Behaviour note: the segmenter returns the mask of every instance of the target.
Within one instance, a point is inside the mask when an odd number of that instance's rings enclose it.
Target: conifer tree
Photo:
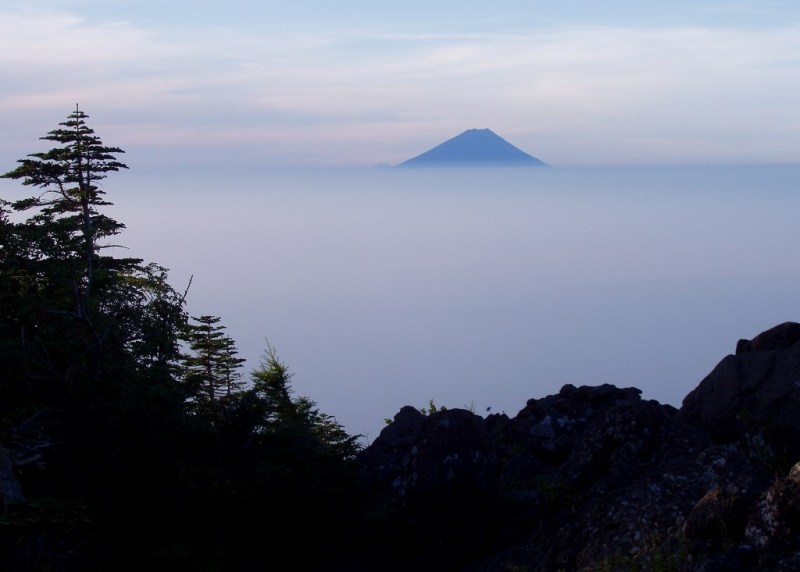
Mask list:
[[[109,203],[100,184],[109,173],[128,168],[114,157],[123,150],[105,145],[86,123],[87,116],[78,107],[63,124],[40,139],[58,144],[48,151],[30,154],[1,178],[21,180],[23,186],[37,189],[31,197],[0,201],[0,344],[5,357],[0,362],[0,447],[5,446],[17,468],[32,461],[48,473],[50,485],[59,490],[98,472],[112,458],[121,463],[121,451],[165,441],[162,423],[173,424],[180,420],[181,394],[173,375],[179,352],[179,332],[186,320],[183,297],[167,283],[167,270],[155,264],[143,264],[141,258],[113,257],[108,241],[125,227],[104,212]],[[56,466],[67,474],[54,473]]]
[[[332,455],[344,459],[353,458],[359,449],[357,436],[350,436],[335,418],[320,411],[316,402],[305,396],[294,398],[291,383],[292,375],[285,364],[281,362],[274,347],[268,344],[259,366],[251,372],[253,390],[260,398],[264,404],[265,415],[262,430],[268,433],[291,433],[312,441]]]
[[[36,195],[15,201],[2,201],[3,208],[13,212],[30,214],[24,222],[13,224],[4,223],[0,253],[3,302],[9,304],[28,355],[40,376],[58,377],[68,383],[78,377],[89,378],[100,372],[104,356],[126,350],[135,367],[151,367],[157,364],[165,370],[178,351],[176,331],[185,320],[182,297],[167,282],[167,270],[155,264],[143,264],[141,259],[102,255],[103,250],[115,247],[106,241],[121,232],[124,226],[101,211],[110,205],[100,184],[108,174],[128,167],[114,158],[123,150],[105,145],[86,123],[88,116],[77,108],[64,123],[40,139],[59,143],[51,150],[30,154],[2,178],[21,179],[23,185],[38,188]],[[72,359],[83,355],[81,364]]]
[[[245,390],[240,370],[244,362],[217,316],[202,315],[189,325],[184,296],[168,285],[166,268],[131,257],[115,257],[111,241],[125,226],[108,216],[103,181],[109,173],[128,168],[114,157],[124,151],[105,145],[86,123],[87,116],[78,108],[42,139],[57,146],[19,161],[17,168],[0,176],[37,190],[31,197],[0,202],[0,406],[0,570],[254,569],[262,566],[264,534],[250,523],[267,513],[280,523],[278,535],[271,534],[270,547],[281,554],[302,534],[315,546],[335,547],[342,535],[331,532],[329,522],[345,522],[357,489],[353,461],[358,446],[333,418],[320,412],[311,399],[292,397],[291,376],[272,349],[250,379],[256,387]],[[320,558],[310,552],[304,560]]]
[[[221,399],[229,398],[243,388],[240,369],[245,360],[239,357],[234,340],[225,333],[226,327],[219,324],[221,320],[219,316],[203,315],[191,318],[195,323],[188,323],[181,337],[188,345],[190,352],[183,355],[182,362],[183,378],[191,399],[200,409],[214,407]]]
[[[4,178],[23,179],[23,185],[41,188],[42,194],[11,203],[14,211],[40,210],[32,220],[31,237],[38,243],[40,259],[52,258],[63,264],[64,258],[79,255],[75,269],[79,271],[73,278],[75,313],[83,317],[90,296],[100,249],[109,246],[102,244],[102,240],[119,233],[125,226],[100,212],[100,208],[111,204],[103,198],[105,192],[99,184],[110,173],[128,167],[116,159],[114,154],[125,153],[121,148],[106,146],[86,123],[87,116],[77,108],[61,126],[40,139],[55,142],[61,145],[48,151],[30,154],[27,159],[19,160],[17,168],[3,175]],[[117,260],[115,266],[129,266],[141,260]]]

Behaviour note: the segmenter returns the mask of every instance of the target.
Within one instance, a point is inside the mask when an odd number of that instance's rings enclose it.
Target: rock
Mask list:
[[[741,442],[762,450],[762,455],[770,457],[786,471],[793,461],[800,458],[800,425],[797,421],[797,412],[800,407],[800,346],[797,342],[800,331],[800,324],[787,322],[758,335],[745,345],[740,341],[738,354],[726,356],[698,386],[684,398],[679,414],[682,419],[705,429],[716,443]]]
[[[776,480],[772,486],[762,495],[752,519],[747,525],[746,534],[747,540],[757,548],[774,550],[787,547],[787,543],[800,547],[800,496],[800,472],[797,464],[787,477]]]
[[[365,484],[379,504],[385,508],[387,520],[396,537],[403,539],[401,545],[411,544],[415,548],[402,557],[440,569],[450,569],[463,558],[472,557],[490,535],[486,527],[492,523],[487,515],[496,502],[497,486],[497,461],[483,418],[467,410],[453,409],[438,411],[425,415],[408,406],[400,412],[359,459]]]
[[[785,322],[774,327],[758,335],[751,340],[741,339],[737,342],[736,351],[737,355],[743,353],[754,351],[769,351],[789,348],[800,340],[800,324],[793,322]]]
[[[409,406],[404,406],[395,416],[392,422],[385,427],[371,445],[364,450],[360,455],[359,461],[363,478],[369,487],[374,490],[389,491],[400,469],[410,464],[412,452],[417,442],[426,417],[416,408]]]
[[[800,390],[800,325],[788,322],[738,344],[736,355],[726,356],[684,400],[681,409],[641,399],[641,390],[610,385],[582,386],[565,385],[557,394],[529,400],[516,416],[490,415],[484,418],[462,409],[425,413],[405,406],[357,461],[375,507],[382,507],[369,544],[382,554],[379,568],[477,572],[573,570],[578,572],[665,569],[698,572],[748,570],[800,570],[800,463],[789,469],[800,457]]]
[[[747,517],[752,506],[747,499],[740,496],[734,491],[722,490],[717,488],[709,492],[700,499],[692,509],[687,518],[683,528],[684,534],[689,540],[708,540],[716,544],[721,545],[726,542],[740,541],[743,536]]]

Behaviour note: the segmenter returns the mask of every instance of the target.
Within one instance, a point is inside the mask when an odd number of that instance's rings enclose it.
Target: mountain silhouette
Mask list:
[[[549,166],[538,159],[522,151],[489,129],[469,129],[459,135],[446,141],[424,153],[403,162],[398,166],[540,166]]]

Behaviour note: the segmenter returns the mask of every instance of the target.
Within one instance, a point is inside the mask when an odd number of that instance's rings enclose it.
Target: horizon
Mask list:
[[[9,166],[80,104],[91,125],[110,144],[125,148],[131,167],[156,170],[167,165],[213,165],[235,170],[271,166],[370,166],[400,163],[468,129],[485,126],[517,147],[554,167],[681,164],[787,164],[800,159],[800,121],[796,120],[795,98],[800,42],[800,5],[778,1],[752,3],[724,0],[699,5],[683,0],[667,5],[649,0],[633,5],[616,0],[601,4],[579,0],[568,5],[503,0],[490,6],[471,0],[411,8],[398,0],[376,6],[352,0],[332,6],[318,0],[278,0],[265,7],[251,0],[157,3],[153,1],[104,3],[97,0],[32,1],[0,4],[0,33],[4,138],[0,145],[0,162]]]

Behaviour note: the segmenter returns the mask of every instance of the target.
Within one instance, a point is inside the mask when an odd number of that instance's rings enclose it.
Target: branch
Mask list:
[[[193,279],[193,275],[191,275],[189,281],[185,290],[180,300],[184,303],[186,298]]]

